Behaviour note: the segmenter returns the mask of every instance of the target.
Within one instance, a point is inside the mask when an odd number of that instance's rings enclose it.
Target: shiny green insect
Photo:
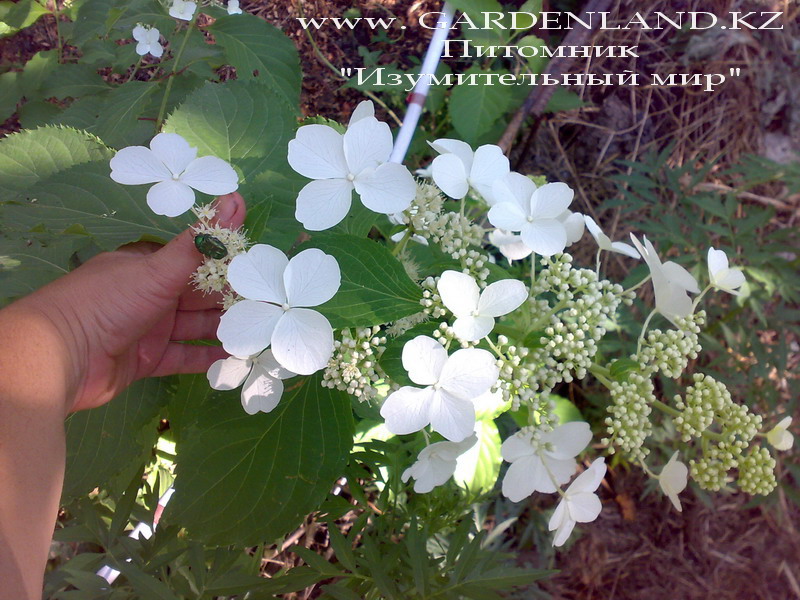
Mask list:
[[[207,233],[196,234],[194,238],[194,242],[197,249],[201,254],[217,260],[225,258],[228,254],[228,250],[224,243],[217,238]]]

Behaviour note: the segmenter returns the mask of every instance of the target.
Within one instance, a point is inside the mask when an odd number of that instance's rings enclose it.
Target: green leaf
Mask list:
[[[246,181],[267,170],[280,172],[288,170],[287,156],[289,140],[295,135],[296,109],[270,88],[241,81],[230,81],[223,84],[208,83],[188,96],[186,100],[167,119],[164,130],[180,134],[198,149],[198,155],[213,155],[229,162],[240,171]]]
[[[40,100],[29,101],[24,103],[18,112],[18,118],[23,128],[29,130],[48,125],[62,113],[63,109],[57,105],[47,101]]]
[[[42,16],[51,13],[43,3],[31,0],[21,0],[10,7],[1,20],[9,27],[8,31],[3,35],[8,35],[31,25]]]
[[[639,366],[638,362],[628,357],[624,357],[614,361],[609,367],[610,375],[614,380],[622,382],[627,381],[628,373],[635,370],[638,370]]]
[[[147,207],[145,196],[148,186],[127,186],[119,184],[110,179],[108,161],[81,164],[54,175],[27,190],[25,195],[32,200],[23,204],[15,203],[6,204],[3,209],[5,223],[9,228],[19,231],[29,231],[41,226],[52,232],[78,231],[90,236],[102,250],[113,250],[126,243],[139,240],[145,237],[152,240],[165,241],[170,239],[182,229],[180,223],[175,220],[156,215]]]
[[[43,89],[46,81],[51,77],[58,66],[57,50],[38,51],[25,65],[17,81],[19,92],[29,100],[44,98]]]
[[[16,111],[18,102],[23,94],[19,91],[18,79],[20,74],[17,72],[8,72],[0,75],[0,120],[4,121],[10,117]]]
[[[266,84],[269,88],[283,96],[284,100],[294,107],[299,101],[301,77],[298,54],[293,42],[279,30],[262,19],[245,13],[241,15],[226,16],[217,20],[209,29],[214,36],[217,44],[222,47],[226,60],[237,69],[237,78],[241,80],[251,80]]]
[[[95,68],[83,63],[58,65],[54,72],[43,82],[42,89],[43,96],[60,98],[71,97],[75,98],[87,95],[100,93],[109,89],[108,85],[98,73]]]
[[[68,128],[50,126],[11,135],[0,141],[0,178],[3,182],[0,192],[0,201],[11,199],[20,191],[30,188],[42,179],[80,163],[111,158],[111,153],[97,138],[89,134]]]
[[[509,86],[480,84],[482,85],[458,85],[453,88],[449,108],[450,117],[456,131],[464,141],[470,144],[476,144],[481,136],[492,128],[495,122],[509,109],[513,96]],[[465,75],[475,74],[479,77],[485,73],[501,73],[505,71],[484,71],[477,65],[473,65]]]
[[[247,415],[242,409],[238,390],[230,393],[210,392],[196,409],[197,417],[191,435],[180,435],[175,494],[165,513],[165,519],[186,527],[192,536],[213,544],[254,544],[278,538],[294,527],[323,501],[335,479],[342,472],[352,442],[353,423],[349,397],[345,393],[321,387],[321,376],[286,381],[286,390],[277,408],[268,414]]]
[[[460,457],[454,475],[454,482],[466,488],[472,493],[482,494],[492,490],[499,474],[500,466],[502,462],[500,453],[501,441],[497,427],[492,420],[477,420],[475,431],[479,441],[470,449]]]
[[[248,207],[245,226],[251,241],[270,244],[286,252],[298,244],[304,228],[295,218],[295,206],[298,193],[305,183],[305,179],[293,172],[285,174],[272,171],[265,171],[255,177],[254,181],[244,183],[238,190],[246,200]]]
[[[101,407],[71,414],[66,423],[67,449],[65,482],[61,497],[64,502],[83,496],[96,487],[106,485],[112,477],[142,455],[143,450],[153,446],[158,438],[157,418],[168,397],[167,393],[171,386],[171,380],[163,378],[141,380],[134,383],[112,401]]]
[[[387,323],[420,311],[421,290],[407,275],[401,263],[383,246],[367,238],[360,238],[345,234],[319,234],[307,246],[318,248],[335,257],[340,267],[342,278],[338,293],[329,301],[317,309],[330,320],[333,328],[358,327]]]

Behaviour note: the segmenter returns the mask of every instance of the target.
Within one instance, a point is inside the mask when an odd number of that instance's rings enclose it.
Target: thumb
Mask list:
[[[194,242],[195,231],[189,227],[156,252],[143,257],[152,277],[161,285],[163,290],[171,295],[178,296],[184,291],[188,279],[202,261],[204,256],[196,249]],[[244,201],[240,194],[235,192],[219,197],[215,204],[216,214],[212,222],[224,227],[234,229],[240,227],[244,222],[246,209]]]

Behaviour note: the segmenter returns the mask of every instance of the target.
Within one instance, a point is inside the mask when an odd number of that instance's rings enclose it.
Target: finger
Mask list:
[[[190,228],[185,230],[158,251],[144,257],[145,266],[149,272],[150,276],[161,289],[162,293],[174,297],[178,296],[185,290],[185,283],[188,278],[201,262],[202,256],[194,246],[194,231]],[[242,197],[237,193],[231,193],[220,197],[217,202],[217,213],[215,219],[219,224],[230,227],[238,227],[244,222],[245,206]]]
[[[217,309],[210,309],[208,310],[184,311],[178,311],[175,315],[174,323],[170,339],[173,341],[182,341],[208,339],[216,339],[216,333],[222,311]]]
[[[195,288],[193,284],[189,283],[179,298],[179,302],[178,309],[182,311],[199,311],[211,309],[221,309],[223,298],[222,294],[218,292],[205,293]]]
[[[216,360],[225,359],[230,355],[218,346],[206,346],[194,345],[177,342],[171,342],[167,346],[161,360],[154,370],[150,375],[155,377],[178,374],[205,373]]]

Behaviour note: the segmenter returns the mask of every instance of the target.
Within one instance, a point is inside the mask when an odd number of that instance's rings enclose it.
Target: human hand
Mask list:
[[[74,271],[12,305],[15,310],[33,313],[47,320],[63,341],[63,349],[67,357],[66,412],[100,406],[115,396],[136,379],[151,376],[203,372],[216,360],[228,356],[219,346],[203,346],[180,343],[187,340],[214,339],[221,313],[218,295],[205,295],[190,288],[189,277],[203,260],[193,243],[193,232],[189,228],[163,247],[150,243],[131,244],[116,251],[98,255]],[[244,223],[245,203],[239,194],[234,193],[218,198],[216,220],[220,225],[235,228]]]

